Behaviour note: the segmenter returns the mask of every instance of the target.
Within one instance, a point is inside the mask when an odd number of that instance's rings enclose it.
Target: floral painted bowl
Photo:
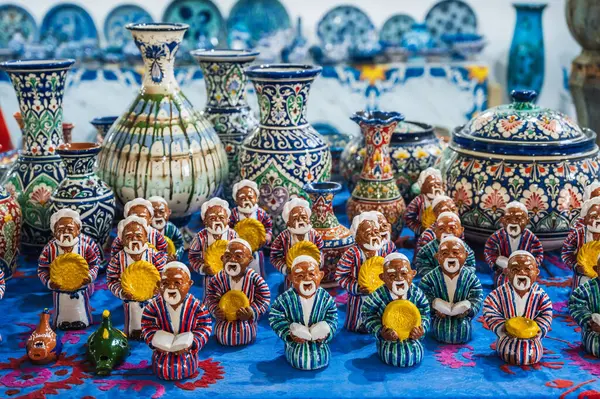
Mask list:
[[[479,241],[484,241],[501,226],[499,221],[507,204],[515,200],[524,204],[529,211],[531,222],[530,228],[542,242],[545,250],[557,249],[561,246],[569,231],[570,224],[578,217],[585,186],[596,179],[599,171],[598,148],[595,142],[596,133],[587,128],[581,128],[567,116],[555,111],[538,107],[534,102],[537,95],[534,91],[512,91],[513,103],[496,107],[481,113],[464,126],[455,129],[449,147],[451,154],[445,176],[448,194],[456,201],[467,237]]]

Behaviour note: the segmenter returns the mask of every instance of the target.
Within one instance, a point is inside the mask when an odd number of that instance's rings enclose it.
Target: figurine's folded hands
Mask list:
[[[397,341],[399,338],[397,334],[393,329],[383,326],[380,332],[381,337],[385,340],[388,341]]]
[[[600,333],[600,324],[599,324],[595,321],[592,319],[590,319],[589,322],[589,330],[590,330],[596,333]]]
[[[412,329],[410,333],[409,338],[415,340],[420,339],[424,334],[424,330],[422,326],[417,326]]]
[[[254,318],[254,314],[251,308],[249,307],[245,307],[247,308],[241,308],[237,310],[236,315],[238,319],[239,320],[246,321],[251,320]]]
[[[214,315],[216,319],[221,320],[226,320],[226,316],[224,311],[220,307],[216,307],[214,311]]]

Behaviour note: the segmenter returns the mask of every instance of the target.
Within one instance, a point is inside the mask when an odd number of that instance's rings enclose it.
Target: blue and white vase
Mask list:
[[[108,132],[114,123],[118,118],[117,116],[107,116],[103,117],[98,117],[89,122],[96,128],[97,133],[96,137],[96,141],[98,144],[102,144]]]
[[[100,151],[100,145],[95,143],[72,143],[59,146],[57,150],[65,165],[67,175],[52,195],[50,201],[50,214],[65,208],[74,210],[79,213],[82,224],[82,232],[96,241],[101,247],[105,245],[110,233],[115,213],[115,197],[111,188],[96,175],[95,170],[97,157]]]
[[[224,187],[224,196],[233,206],[232,187],[235,182],[239,181],[239,170],[237,166],[237,160],[240,146],[242,142],[258,125],[258,121],[251,110],[246,98],[246,91],[247,79],[244,69],[258,56],[259,52],[243,50],[195,50],[190,53],[198,62],[203,72],[207,93],[207,103],[202,114],[212,123],[225,148],[229,164],[229,174]]]
[[[508,66],[507,71],[507,90],[509,94],[514,90],[533,90],[540,94],[543,85],[545,57],[542,24],[542,13],[547,4],[514,4],[517,13],[514,34],[510,49]]]
[[[302,188],[308,183],[329,180],[331,171],[331,155],[328,145],[323,138],[307,121],[306,110],[310,86],[322,68],[317,66],[292,64],[253,65],[246,70],[246,74],[253,83],[257,94],[260,113],[260,123],[253,133],[245,139],[240,150],[239,165],[241,178],[253,180],[258,184],[260,192],[259,204],[270,214],[274,222],[274,234],[276,235],[284,229],[284,224],[281,214],[284,204],[292,197],[308,197]]]
[[[0,63],[0,69],[8,73],[14,87],[18,100],[23,123],[23,149],[17,161],[3,182],[4,186],[19,202],[23,215],[22,237],[21,242],[23,253],[37,255],[50,238],[51,234],[49,223],[50,215],[49,202],[51,195],[66,175],[60,156],[55,152],[63,140],[62,127],[63,115],[62,104],[67,72],[74,63],[74,59],[57,59],[50,60],[11,61]]]

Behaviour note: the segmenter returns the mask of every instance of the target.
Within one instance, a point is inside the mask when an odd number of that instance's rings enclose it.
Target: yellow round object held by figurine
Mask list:
[[[240,309],[249,307],[250,303],[248,298],[245,293],[239,290],[231,290],[227,292],[220,298],[218,306],[225,314],[227,321],[233,321],[237,320],[237,311]]]
[[[171,239],[169,237],[165,236],[164,237],[167,244],[167,255],[174,256],[176,255],[176,249],[175,245]]]
[[[252,252],[255,252],[263,246],[266,242],[266,230],[263,224],[259,221],[251,218],[247,218],[240,221],[235,225],[234,229],[237,233],[239,237],[243,239],[249,243],[252,249]]]
[[[204,257],[204,261],[205,265],[209,267],[213,274],[217,273],[223,269],[223,263],[221,259],[225,252],[227,248],[228,242],[227,240],[217,240],[209,246],[205,252]]]
[[[421,224],[422,228],[426,229],[433,225],[436,220],[435,214],[431,206],[425,208],[421,214]]]
[[[125,269],[121,276],[121,285],[123,290],[130,295],[134,301],[142,302],[151,299],[154,295],[156,289],[160,280],[160,274],[153,264],[145,260],[141,260],[133,263]]]
[[[540,329],[538,325],[534,320],[519,316],[511,318],[505,322],[505,328],[507,333],[511,336],[516,338],[525,339],[530,339],[535,337],[539,333]]]
[[[592,241],[583,245],[579,250],[577,256],[577,264],[583,268],[584,274],[588,277],[593,278],[597,277],[597,273],[594,271],[594,267],[598,262],[598,258],[600,254],[600,241]]]
[[[74,253],[68,253],[57,256],[50,266],[50,281],[59,287],[59,290],[67,292],[75,291],[82,288],[84,282],[89,276],[89,266],[86,260],[81,255]]]
[[[290,269],[295,258],[302,255],[307,255],[315,259],[320,265],[320,256],[321,256],[319,248],[313,243],[309,241],[300,241],[295,244],[287,251],[286,258],[286,264],[288,269]]]
[[[360,267],[358,275],[358,283],[360,287],[368,289],[369,293],[372,293],[384,284],[379,276],[383,273],[384,258],[380,256],[375,256],[366,260]]]
[[[421,325],[421,315],[417,307],[411,302],[407,300],[394,300],[387,305],[382,318],[382,322],[384,326],[395,331],[401,341],[408,339],[412,330]]]

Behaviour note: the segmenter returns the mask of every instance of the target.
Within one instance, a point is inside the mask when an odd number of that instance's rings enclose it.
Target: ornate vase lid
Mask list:
[[[455,150],[505,155],[537,157],[575,155],[580,156],[592,155],[598,152],[598,148],[595,143],[596,133],[589,129],[580,127],[567,116],[557,111],[539,107],[534,102],[537,92],[529,90],[516,90],[511,93],[513,100],[511,104],[498,106],[482,112],[466,124],[455,129],[452,139],[452,146]]]

